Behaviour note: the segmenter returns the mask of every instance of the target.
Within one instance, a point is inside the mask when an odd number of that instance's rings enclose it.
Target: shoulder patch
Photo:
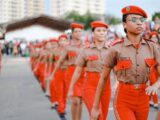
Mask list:
[[[112,43],[110,42],[105,42],[105,47],[108,48],[110,47]]]
[[[122,39],[118,39],[114,41],[111,43],[111,46],[113,46],[120,43],[124,42],[124,40]]]
[[[156,42],[150,39],[143,39],[147,42],[149,42],[153,44],[158,44]]]
[[[154,43],[156,43],[156,42],[150,39],[144,39],[147,41]]]

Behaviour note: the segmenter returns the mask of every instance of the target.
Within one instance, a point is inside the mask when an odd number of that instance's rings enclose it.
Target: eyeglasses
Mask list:
[[[146,18],[143,17],[139,18],[133,17],[128,20],[129,21],[130,21],[134,23],[137,23],[138,21],[138,20],[142,23],[146,22]]]

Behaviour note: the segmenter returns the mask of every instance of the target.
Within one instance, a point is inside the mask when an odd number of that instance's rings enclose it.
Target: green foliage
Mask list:
[[[156,17],[160,18],[160,12],[155,12],[152,16],[152,20],[154,21]]]
[[[121,20],[115,17],[110,15],[106,16],[100,16],[91,14],[89,11],[85,14],[84,15],[80,15],[78,12],[74,11],[71,12],[67,14],[66,13],[65,19],[71,22],[75,21],[81,23],[85,25],[85,29],[89,29],[90,28],[90,24],[92,21],[99,20],[102,18],[104,19],[106,23],[115,25],[116,24],[122,23],[121,22]]]
[[[106,17],[105,15],[105,22],[111,25],[121,24],[120,23],[122,22],[121,19],[115,17],[111,15],[107,15]]]
[[[90,22],[94,21],[95,19],[96,21],[96,17],[89,13],[90,12],[85,13],[87,14],[81,15],[77,12],[75,11],[73,11],[69,13],[65,16],[65,20],[66,19],[72,22],[75,21],[81,23],[83,23],[85,25],[85,29],[88,29],[90,26]]]

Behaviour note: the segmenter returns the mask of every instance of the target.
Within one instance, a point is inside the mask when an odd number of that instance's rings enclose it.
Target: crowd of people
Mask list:
[[[71,99],[71,108],[72,120],[81,120],[82,106],[83,102],[87,108],[91,120],[106,120],[107,118],[111,95],[112,86],[110,76],[111,71],[113,71],[117,84],[113,105],[116,120],[148,120],[149,110],[149,105],[158,110],[158,89],[160,86],[160,80],[158,79],[160,74],[160,34],[160,27],[156,24],[153,30],[146,29],[146,25],[147,13],[142,8],[135,6],[127,6],[122,9],[122,19],[124,30],[127,36],[123,38],[116,36],[114,41],[110,42],[107,38],[107,32],[109,25],[102,21],[95,21],[91,22],[91,33],[92,37],[82,40],[82,32],[84,28],[84,25],[76,22],[71,23],[70,27],[72,31],[71,40],[65,33],[55,38],[34,44],[30,44],[30,60],[32,71],[37,78],[46,96],[50,98],[51,108],[57,110],[59,116],[61,120],[66,120],[66,111],[67,99]],[[159,120],[160,116],[157,115],[157,120]]]
[[[24,55],[29,54],[29,42],[27,42],[23,40],[19,42],[9,41],[4,41],[4,42],[0,44],[1,48],[1,51],[2,55],[6,55],[9,56],[7,55],[19,56],[17,55],[22,56],[26,56]]]

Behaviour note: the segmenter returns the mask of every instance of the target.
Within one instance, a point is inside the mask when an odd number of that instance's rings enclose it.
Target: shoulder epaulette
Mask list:
[[[151,43],[156,43],[156,42],[150,39],[143,39],[146,41],[153,42]]]
[[[156,42],[150,39],[143,39],[147,42],[149,42],[153,44],[156,44]]]
[[[112,43],[110,42],[105,42],[105,47],[108,48],[110,47]]]
[[[124,40],[122,39],[118,39],[114,41],[111,43],[111,46],[113,46],[120,43],[124,42]]]

